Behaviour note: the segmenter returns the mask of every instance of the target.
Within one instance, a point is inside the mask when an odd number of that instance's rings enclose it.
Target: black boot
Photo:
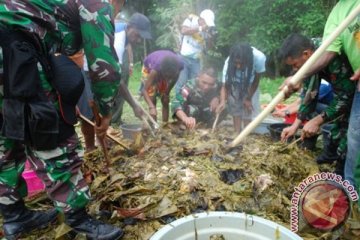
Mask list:
[[[338,175],[342,176],[343,180],[344,178],[344,170],[346,157],[345,156],[341,156],[341,158],[340,156],[338,161],[337,159],[336,166],[334,172],[335,173]]]
[[[73,210],[68,213],[65,213],[65,223],[71,227],[72,227],[75,232],[82,233],[86,235],[87,239],[110,240],[114,240],[119,239],[124,235],[123,231],[119,228],[102,222],[93,218],[86,213],[85,209],[79,209],[77,210]]]
[[[22,234],[28,233],[36,229],[44,229],[52,223],[56,222],[58,213],[55,209],[47,211],[33,211],[26,208],[23,201],[16,202],[18,203],[8,205],[0,204],[0,210],[2,215],[4,219],[3,228],[6,239],[10,240],[14,239],[18,239]]]
[[[340,157],[337,152],[337,145],[332,143],[327,144],[329,145],[324,146],[323,151],[316,159],[317,164],[332,163],[336,161],[339,160]]]

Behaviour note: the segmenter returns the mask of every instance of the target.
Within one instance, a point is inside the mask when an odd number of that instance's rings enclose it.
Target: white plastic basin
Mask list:
[[[232,240],[299,240],[303,239],[288,229],[274,222],[256,216],[248,215],[243,213],[229,212],[206,212],[187,216],[168,224],[155,233],[149,240],[208,240],[214,238],[215,235],[223,237],[217,239]]]

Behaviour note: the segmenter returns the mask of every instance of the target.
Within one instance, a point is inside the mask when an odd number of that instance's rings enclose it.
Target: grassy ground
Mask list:
[[[261,104],[265,104],[269,103],[274,96],[278,93],[278,88],[281,84],[283,82],[283,78],[272,79],[268,78],[262,78],[260,81],[260,90],[261,94],[260,99]],[[133,75],[130,77],[129,84],[129,89],[132,94],[138,99],[138,92],[140,84],[141,74],[141,67],[140,63],[136,64],[135,63]],[[137,121],[130,106],[125,102],[123,118],[123,121],[128,123],[130,122]],[[147,109],[145,101],[142,98],[141,103],[145,109]],[[158,111],[160,110],[161,104],[158,103]]]

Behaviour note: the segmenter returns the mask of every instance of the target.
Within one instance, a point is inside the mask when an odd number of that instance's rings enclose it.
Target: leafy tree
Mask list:
[[[323,28],[328,14],[336,2],[336,0],[304,0],[300,1],[288,0],[206,0],[182,0],[184,1],[170,0],[148,1],[134,0],[137,2],[147,2],[146,12],[153,22],[154,36],[158,36],[151,43],[151,49],[168,48],[175,50],[179,50],[181,39],[180,28],[182,23],[188,14],[193,13],[197,13],[206,8],[212,9],[215,13],[216,19],[216,26],[219,33],[217,39],[215,48],[208,52],[208,58],[212,58],[217,65],[221,65],[226,57],[231,46],[236,42],[241,41],[249,43],[265,53],[268,57],[269,68],[276,75],[278,75],[279,69],[276,59],[277,50],[286,36],[293,32],[298,32],[311,37],[322,35]]]
[[[241,1],[233,1],[227,4],[217,12],[219,33],[219,37],[217,43],[219,48],[223,49],[228,49],[232,43],[239,41],[246,41],[264,52],[268,57],[268,63],[273,63],[275,75],[278,75],[279,68],[275,58],[277,50],[286,36],[293,32],[298,32],[310,36],[321,36],[327,15],[324,9],[322,1],[304,0],[300,1],[286,0],[269,0],[265,1],[261,0]]]
[[[194,7],[192,0],[185,0],[181,1],[175,0],[169,0],[167,4],[157,3],[153,5],[153,14],[151,14],[151,19],[158,24],[155,24],[154,31],[158,37],[155,42],[156,47],[161,48],[172,49],[176,51],[180,50],[181,39],[182,37],[180,31],[181,25],[186,17],[193,11]]]

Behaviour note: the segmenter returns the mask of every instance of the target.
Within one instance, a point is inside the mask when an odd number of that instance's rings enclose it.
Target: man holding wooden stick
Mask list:
[[[304,78],[308,77],[322,69],[330,63],[336,56],[340,55],[342,50],[347,56],[352,68],[355,73],[351,78],[352,81],[358,81],[355,93],[350,116],[347,139],[347,150],[344,173],[346,179],[351,183],[349,184],[360,186],[360,130],[359,126],[360,116],[360,86],[359,82],[360,76],[360,25],[359,14],[347,27],[329,46],[316,63],[311,65],[304,75]],[[352,12],[359,8],[360,0],[340,0],[329,15],[324,31],[323,40],[330,38],[331,34],[335,31]],[[356,167],[356,183],[354,175]],[[292,85],[288,84],[291,92]]]
[[[336,173],[343,175],[343,170],[346,152],[346,135],[351,105],[355,87],[355,83],[350,80],[353,72],[346,56],[338,56],[331,61],[329,65],[316,74],[313,75],[304,80],[303,93],[296,121],[291,126],[284,129],[282,133],[282,141],[294,135],[304,120],[309,120],[304,126],[302,133],[302,138],[311,137],[317,134],[320,130],[320,126],[325,123],[330,121],[334,121],[331,131],[330,144],[324,150],[323,154],[317,158],[317,163],[323,163],[337,160],[337,168]],[[317,39],[311,39],[299,34],[291,34],[285,39],[280,50],[280,55],[282,59],[296,71],[307,61],[321,42]],[[319,93],[321,79],[325,79],[332,84],[334,96],[327,107],[321,113],[317,115],[315,111]],[[327,156],[335,156],[335,158],[331,158]]]

